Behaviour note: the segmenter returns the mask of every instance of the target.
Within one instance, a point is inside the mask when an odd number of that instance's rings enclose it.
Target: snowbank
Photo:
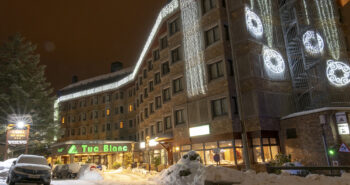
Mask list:
[[[7,169],[9,169],[13,163],[13,161],[14,161],[18,158],[13,158],[3,161],[0,162],[0,170]]]
[[[81,180],[93,180],[97,181],[98,180],[102,180],[104,179],[102,175],[99,171],[98,169],[90,169],[89,165],[88,167],[83,170],[80,170],[78,177]]]

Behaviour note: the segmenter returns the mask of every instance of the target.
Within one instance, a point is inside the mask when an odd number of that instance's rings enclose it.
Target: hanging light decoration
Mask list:
[[[262,22],[258,15],[256,14],[247,7],[245,9],[245,15],[247,28],[249,32],[253,37],[257,38],[261,38],[263,35],[263,27]]]
[[[263,57],[265,68],[266,69],[270,72],[279,74],[284,72],[285,70],[285,63],[283,58],[281,54],[277,51],[268,47],[264,46],[263,51]]]
[[[303,40],[303,42],[306,52],[312,55],[318,55],[322,53],[324,49],[324,42],[322,38],[319,33],[316,32],[311,30],[309,30],[304,33],[302,38]]]
[[[345,63],[340,61],[328,60],[327,63],[326,74],[328,79],[331,84],[335,86],[340,87],[347,85],[350,83],[350,67],[349,65]]]

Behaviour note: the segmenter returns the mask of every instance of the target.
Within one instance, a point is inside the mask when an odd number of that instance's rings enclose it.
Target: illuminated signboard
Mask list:
[[[102,145],[89,145],[84,144],[80,145],[69,145],[67,153],[70,154],[76,154],[89,153],[108,152],[127,152],[129,148],[128,146],[124,145],[118,145],[120,146],[106,144]],[[60,148],[56,151],[60,153],[64,151],[64,148]]]
[[[206,135],[210,134],[210,130],[209,125],[202,125],[204,126],[193,127],[189,129],[190,135],[190,137],[197,136]]]
[[[140,142],[140,148],[143,149],[144,149],[146,145],[145,146],[145,142]]]
[[[340,123],[342,124],[337,124],[338,128],[339,135],[349,135],[350,134],[349,127],[348,123]]]
[[[26,130],[12,129],[13,130],[8,130],[8,144],[12,145],[23,144],[27,144],[27,132]]]

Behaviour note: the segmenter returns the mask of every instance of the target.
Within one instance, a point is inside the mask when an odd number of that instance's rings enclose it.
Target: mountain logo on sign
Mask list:
[[[339,152],[345,152],[350,153],[350,149],[349,148],[345,143],[342,143],[339,149]]]
[[[73,145],[69,148],[68,153],[69,154],[77,154],[78,152],[76,145]]]

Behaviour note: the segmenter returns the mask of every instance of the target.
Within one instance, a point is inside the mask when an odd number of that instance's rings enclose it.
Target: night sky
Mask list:
[[[165,4],[167,0],[0,0],[0,42],[3,43],[10,35],[19,32],[28,40],[38,45],[37,51],[41,57],[41,64],[47,65],[46,72],[47,79],[55,89],[56,91],[71,83],[71,76],[76,75],[81,80],[110,72],[110,64],[115,61],[122,61],[125,67],[134,65],[140,53],[160,10]]]

